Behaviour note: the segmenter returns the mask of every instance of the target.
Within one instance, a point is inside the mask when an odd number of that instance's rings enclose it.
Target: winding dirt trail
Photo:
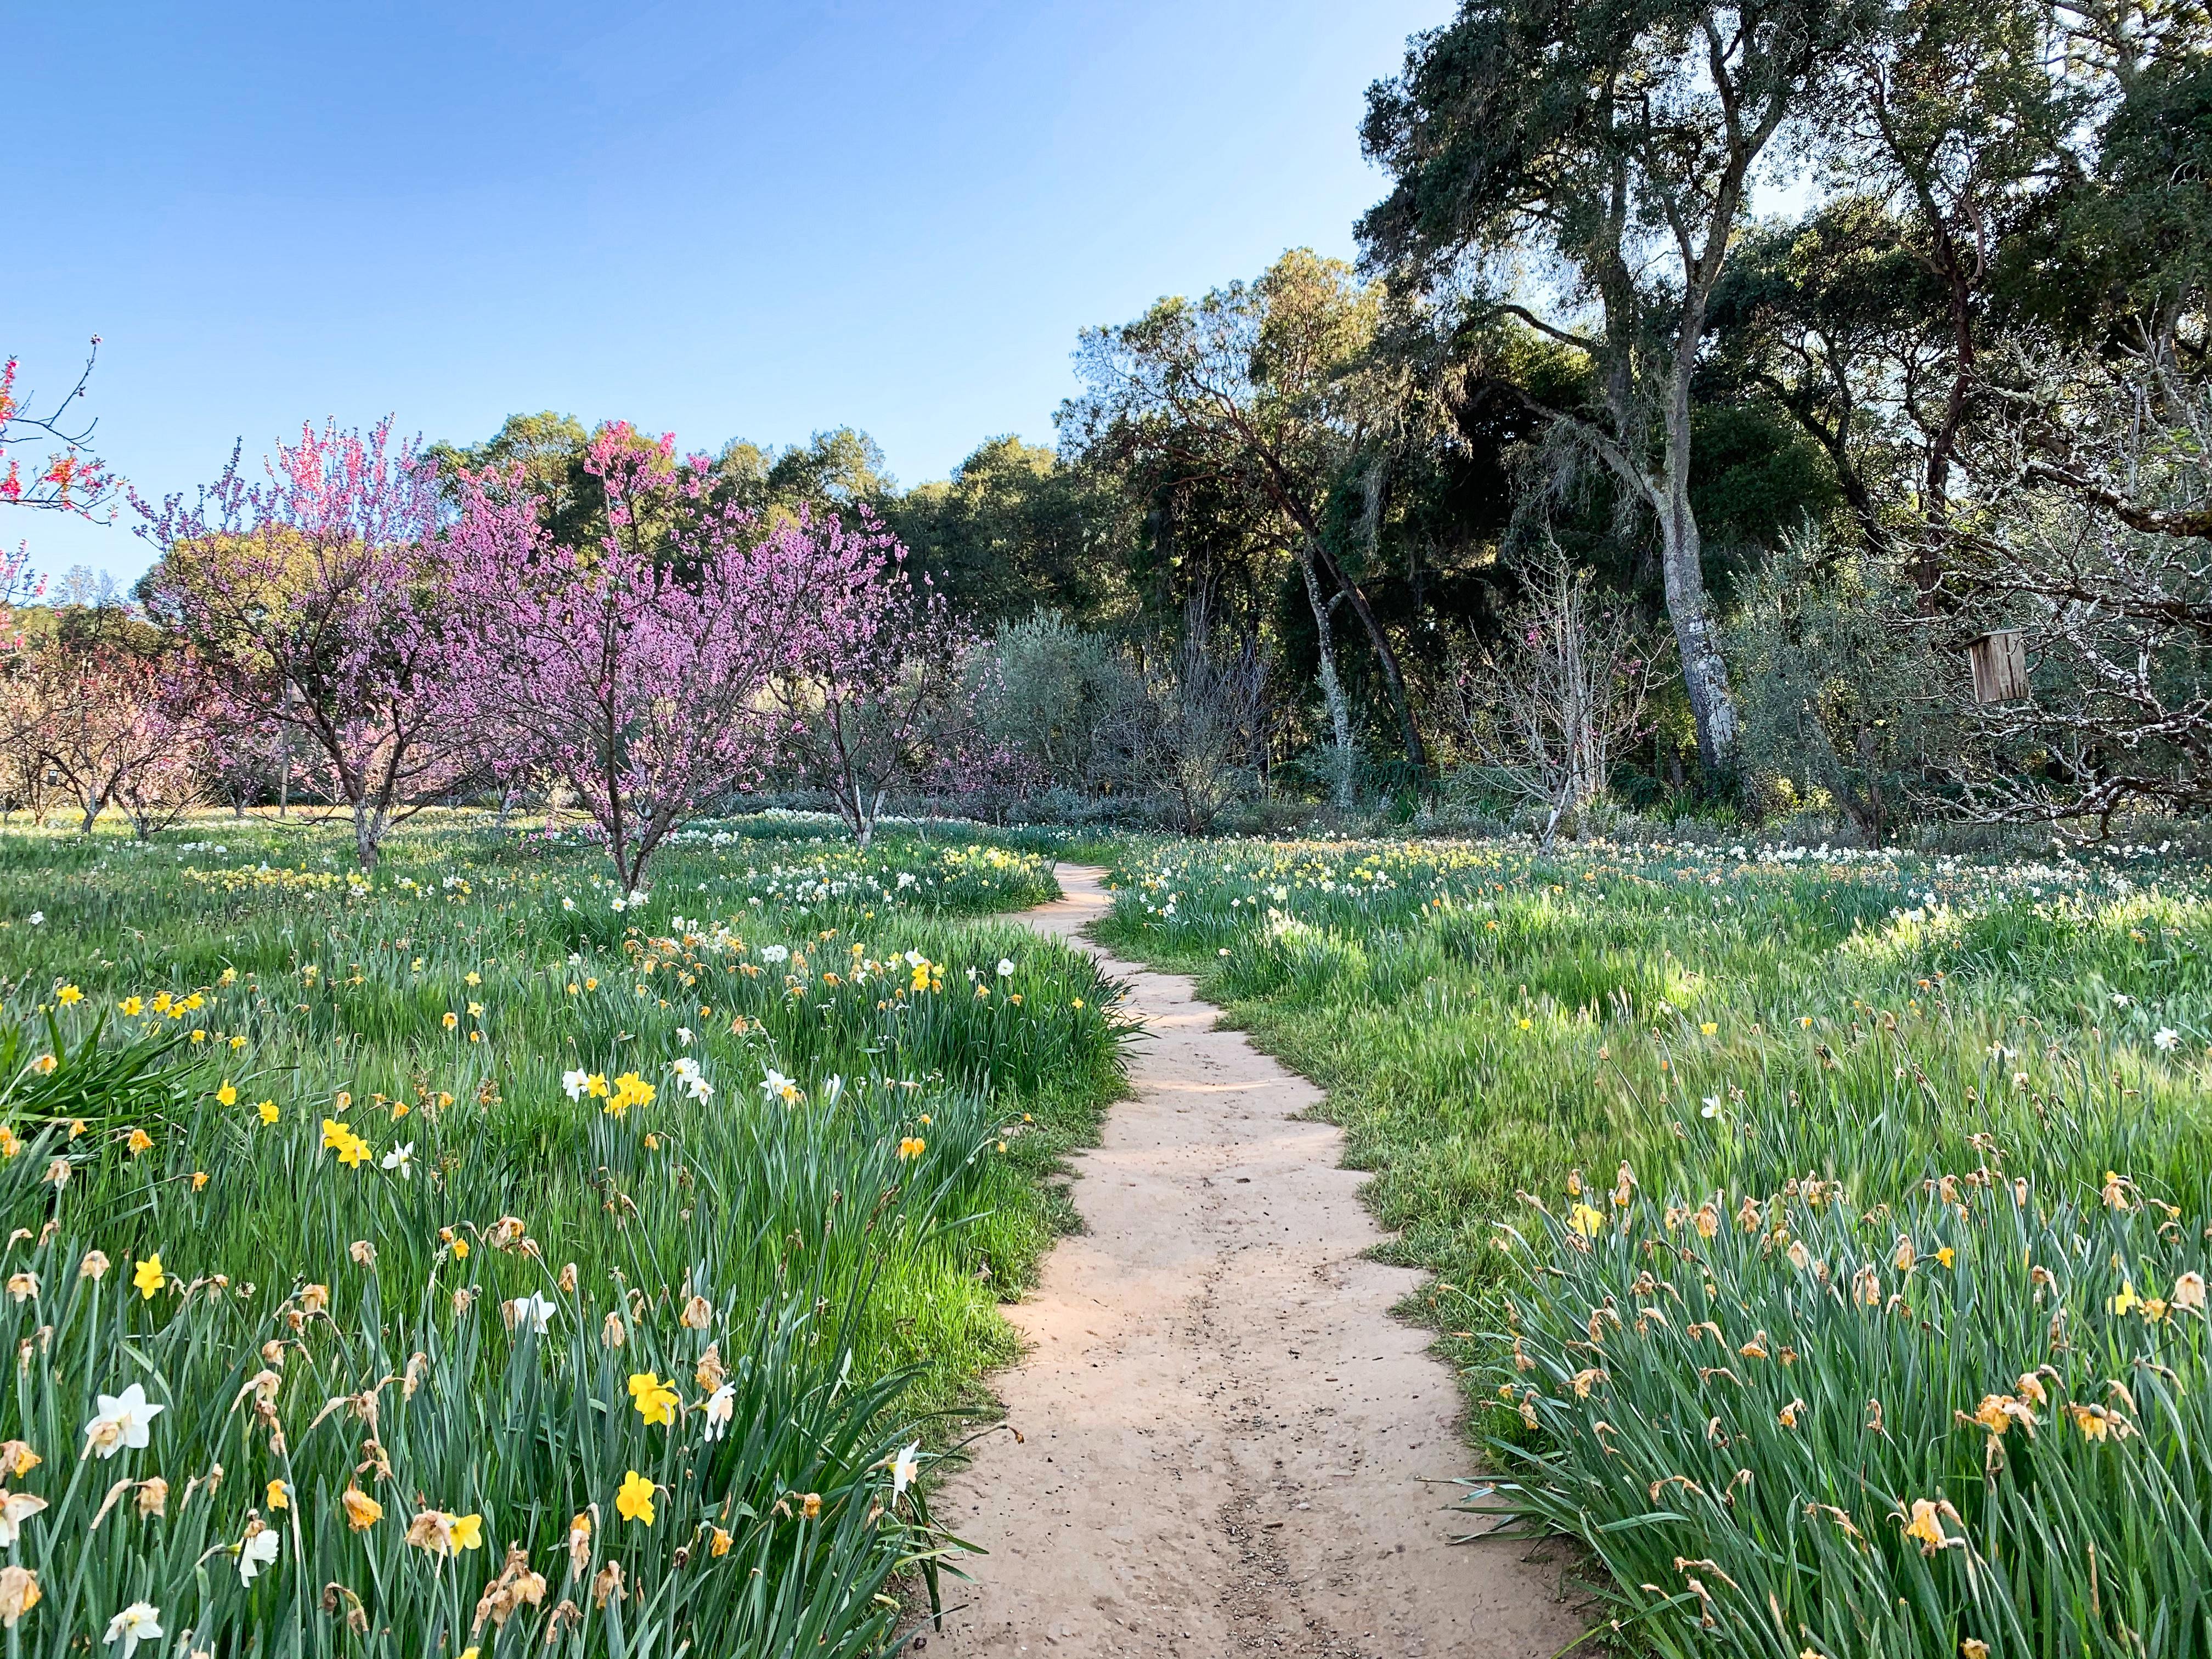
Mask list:
[[[1088,1230],[1059,1243],[1034,1296],[1010,1310],[1030,1350],[997,1384],[1024,1443],[994,1435],[935,1502],[937,1516],[989,1553],[964,1562],[974,1583],[947,1582],[946,1643],[957,1655],[1314,1656],[1318,1659],[1474,1656],[1480,1659],[1549,1659],[1582,1628],[1557,1593],[1557,1567],[1523,1559],[1524,1544],[1450,1545],[1469,1523],[1447,1511],[1455,1489],[1435,1483],[1470,1472],[1454,1379],[1419,1330],[1389,1314],[1419,1276],[1362,1258],[1382,1237],[1356,1194],[1362,1177],[1340,1168],[1340,1132],[1296,1116],[1320,1098],[1316,1089],[1215,1023],[1188,980],[1115,960],[1087,945],[1124,981],[1150,1036],[1133,1058],[1133,1097],[1113,1108],[1099,1148],[1080,1156],[1073,1197]],[[1060,865],[1064,898],[1025,916],[1040,932],[1071,939],[1110,902],[1096,868]]]

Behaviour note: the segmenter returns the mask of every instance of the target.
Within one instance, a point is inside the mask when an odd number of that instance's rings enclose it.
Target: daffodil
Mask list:
[[[143,1449],[149,1444],[151,1419],[167,1408],[163,1405],[148,1401],[142,1384],[131,1383],[118,1395],[98,1395],[98,1411],[83,1429],[88,1449],[104,1459],[112,1457],[118,1450]]]
[[[234,1085],[226,1079],[216,1092],[216,1097],[219,1104],[227,1107],[235,1104],[239,1097],[239,1092]]]
[[[17,1544],[22,1522],[46,1509],[49,1502],[45,1498],[31,1493],[0,1492],[0,1548],[12,1548]]]
[[[654,1490],[653,1484],[633,1468],[627,1473],[616,1500],[617,1512],[623,1518],[651,1527],[655,1522]]]
[[[674,1423],[679,1397],[672,1387],[659,1380],[654,1372],[633,1374],[629,1380],[629,1389],[638,1413],[648,1425],[667,1426]]]
[[[157,1251],[137,1263],[133,1275],[132,1285],[140,1291],[143,1299],[149,1300],[161,1291],[166,1282],[166,1273]]]
[[[143,1601],[131,1603],[110,1620],[103,1642],[111,1647],[119,1640],[123,1644],[120,1659],[131,1659],[141,1643],[157,1641],[166,1634],[160,1622],[159,1608],[153,1604]]]
[[[275,1564],[278,1556],[281,1540],[279,1532],[255,1522],[251,1524],[239,1547],[238,1564],[241,1583],[251,1583],[263,1568]]]

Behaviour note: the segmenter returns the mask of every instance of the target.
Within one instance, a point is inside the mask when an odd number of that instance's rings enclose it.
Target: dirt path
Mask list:
[[[1455,1489],[1432,1483],[1469,1472],[1453,1378],[1417,1329],[1389,1315],[1418,1276],[1361,1259],[1381,1236],[1356,1195],[1361,1176],[1339,1168],[1340,1132],[1296,1118],[1319,1092],[1215,1022],[1187,980],[1107,958],[1151,1035],[1133,1057],[1134,1097],[1114,1107],[1099,1149],[1080,1157],[1073,1195],[1088,1230],[1058,1244],[1036,1294],[1010,1310],[1031,1352],[997,1383],[1025,1444],[994,1436],[936,1502],[939,1518],[991,1553],[966,1562],[973,1583],[948,1581],[948,1644],[957,1655],[1314,1656],[1320,1658],[1547,1659],[1582,1627],[1557,1595],[1557,1571],[1511,1541],[1452,1547],[1468,1522],[1446,1511]],[[1026,917],[1040,931],[1068,938],[1107,906],[1099,870],[1060,865],[1065,898]]]

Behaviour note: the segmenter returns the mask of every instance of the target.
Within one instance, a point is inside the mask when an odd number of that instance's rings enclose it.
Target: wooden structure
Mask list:
[[[2025,700],[2030,696],[2022,633],[2016,629],[1991,631],[1973,640],[1968,647],[1976,700],[1984,705]]]

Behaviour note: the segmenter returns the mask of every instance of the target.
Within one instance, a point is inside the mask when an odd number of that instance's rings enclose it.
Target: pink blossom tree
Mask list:
[[[960,667],[973,641],[926,574],[917,583],[905,567],[906,549],[863,508],[858,530],[848,530],[837,517],[803,514],[775,530],[769,541],[808,603],[780,629],[780,651],[769,691],[783,719],[782,745],[807,781],[825,791],[859,843],[865,848],[895,790],[936,781],[954,785],[987,759],[977,748]]]
[[[785,630],[814,603],[802,586],[807,572],[775,535],[762,539],[752,515],[714,495],[711,464],[702,456],[678,464],[672,435],[651,441],[620,422],[593,434],[585,462],[605,497],[596,538],[577,547],[555,542],[519,474],[459,475],[460,516],[450,536],[461,648],[458,669],[477,722],[508,735],[499,769],[510,775],[543,769],[566,782],[605,840],[618,884],[635,891],[665,837],[713,800],[756,777],[773,738],[762,691]]]
[[[278,446],[258,483],[242,477],[236,449],[222,475],[188,507],[174,495],[157,507],[131,496],[161,557],[145,587],[151,617],[180,632],[234,708],[292,733],[291,763],[304,781],[351,812],[361,866],[372,869],[391,825],[457,787],[469,770],[465,710],[453,691],[449,589],[440,480],[411,444],[392,445],[388,418],[366,433],[304,427],[299,443]]]
[[[89,833],[103,810],[118,805],[129,812],[141,838],[175,821],[198,798],[195,747],[186,705],[190,698],[175,662],[149,657],[109,641],[80,645],[52,639],[21,653],[14,666],[14,710],[19,738],[29,758],[59,782],[81,811],[80,833]]]

